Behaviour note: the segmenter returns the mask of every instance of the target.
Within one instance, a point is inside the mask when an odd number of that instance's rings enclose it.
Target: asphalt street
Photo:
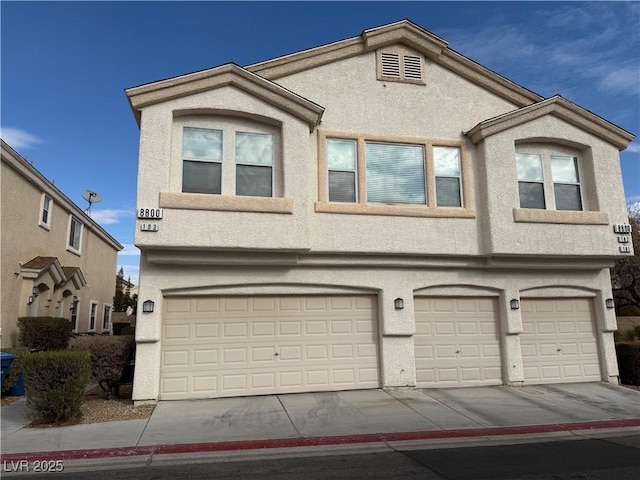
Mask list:
[[[296,455],[293,450],[290,457],[253,459],[249,457],[206,459],[190,462],[176,458],[171,462],[128,468],[121,464],[117,467],[104,466],[98,470],[87,471],[48,473],[47,477],[74,480],[127,480],[132,478],[146,480],[192,479],[235,480],[257,479],[274,480],[367,479],[479,480],[483,479],[518,480],[637,480],[640,476],[640,434],[628,435],[598,439],[564,440],[520,444],[433,449],[409,449],[373,453],[333,454],[328,452],[305,456]],[[43,479],[45,474],[7,472],[8,465],[3,465],[4,475],[22,479]]]

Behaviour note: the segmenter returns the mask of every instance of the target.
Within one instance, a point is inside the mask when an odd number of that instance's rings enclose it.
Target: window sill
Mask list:
[[[609,217],[606,212],[590,211],[575,211],[531,209],[513,208],[513,216],[515,222],[532,223],[572,224],[595,225],[609,225]]]
[[[315,202],[315,212],[320,213],[333,213],[344,214],[367,215],[395,216],[414,217],[455,218],[476,218],[476,213],[474,209],[466,208],[444,207],[409,206],[399,205],[373,204],[356,204],[332,202]]]
[[[159,208],[166,208],[219,211],[252,212],[262,213],[293,214],[293,198],[253,197],[247,196],[216,195],[172,192],[160,192],[159,201]]]
[[[66,250],[80,257],[81,256],[81,252],[70,246],[68,246],[67,245]]]
[[[48,231],[51,229],[50,224],[45,224],[47,223],[40,222],[39,225],[42,228]]]

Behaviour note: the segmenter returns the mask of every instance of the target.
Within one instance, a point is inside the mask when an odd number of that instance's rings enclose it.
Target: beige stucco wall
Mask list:
[[[26,180],[24,176],[6,163],[3,157],[1,178],[2,234],[1,251],[2,273],[2,347],[14,346],[16,341],[16,320],[21,316],[40,315],[70,317],[70,297],[63,299],[63,291],[68,290],[79,297],[77,331],[82,332],[88,331],[91,300],[98,302],[98,321],[101,322],[104,305],[112,305],[115,288],[115,275],[118,250],[95,233],[91,224],[84,223],[80,255],[67,250],[70,209],[53,193],[47,192],[53,199],[49,231],[40,225],[41,201],[43,189]],[[88,284],[77,291],[71,280],[61,288],[55,288],[54,279],[46,273],[36,280],[22,278],[21,266],[37,256],[57,257],[63,267],[80,267]],[[31,306],[26,304],[34,283],[47,285],[48,289],[40,295]],[[101,324],[96,330],[101,332]]]
[[[523,328],[519,310],[513,311],[508,307],[510,298],[571,297],[593,298],[597,333],[600,348],[602,379],[616,381],[618,375],[612,333],[616,327],[614,310],[604,307],[604,299],[610,296],[609,270],[558,270],[450,268],[362,268],[223,266],[205,268],[201,266],[181,267],[149,263],[143,254],[141,265],[144,277],[140,285],[140,302],[151,298],[155,303],[155,311],[150,314],[139,314],[136,330],[137,350],[134,401],[158,400],[163,300],[167,295],[336,294],[366,293],[379,295],[380,368],[384,387],[415,386],[415,361],[412,336],[415,330],[413,304],[413,295],[431,295],[496,296],[499,302],[504,383],[518,385],[524,380],[519,338]],[[397,296],[405,300],[404,310],[395,310],[392,303]]]

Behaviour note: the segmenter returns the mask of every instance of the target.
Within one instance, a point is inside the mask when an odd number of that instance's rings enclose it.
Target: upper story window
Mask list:
[[[51,213],[53,202],[51,198],[48,195],[44,194],[42,195],[40,216],[39,225],[47,229],[50,229],[51,223]]]
[[[378,80],[401,81],[399,82],[424,84],[423,73],[423,63],[422,56],[405,47],[399,46],[393,46],[388,49],[377,51],[377,76]]]
[[[76,253],[80,254],[81,246],[83,225],[78,219],[71,215],[69,223],[69,232],[67,249]]]
[[[222,153],[222,131],[202,128],[184,128],[182,139],[182,148],[183,170],[182,191],[190,193],[200,193],[221,194]]]
[[[185,193],[197,193],[265,197],[276,197],[281,189],[277,142],[277,128],[238,118],[213,117],[210,121],[206,117],[190,120],[180,121],[181,143],[182,178],[181,191]]]
[[[456,146],[441,146],[428,143],[401,143],[373,140],[326,137],[327,186],[329,202],[410,205],[427,205],[437,207],[463,207],[461,149]]]
[[[516,153],[516,162],[520,208],[539,209],[566,210],[579,211],[583,210],[582,190],[580,180],[578,156],[554,154],[552,150],[542,148],[536,153]]]

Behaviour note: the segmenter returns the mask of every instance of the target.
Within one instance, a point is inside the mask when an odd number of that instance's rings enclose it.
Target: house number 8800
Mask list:
[[[140,208],[138,211],[138,218],[143,219],[161,219],[162,217],[162,209],[156,208]]]

